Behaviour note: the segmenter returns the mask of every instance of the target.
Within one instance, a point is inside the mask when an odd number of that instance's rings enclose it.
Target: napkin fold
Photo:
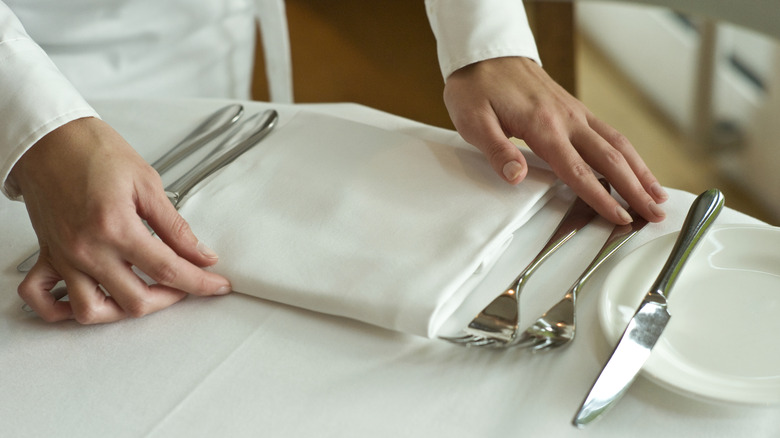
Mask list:
[[[525,182],[513,187],[498,179],[480,152],[460,145],[441,144],[318,113],[301,111],[275,130],[258,145],[198,187],[179,209],[199,237],[221,256],[213,270],[229,278],[236,292],[329,314],[338,315],[421,336],[434,337],[439,328],[506,248],[514,231],[524,224],[551,196],[557,180],[549,170],[530,168]]]

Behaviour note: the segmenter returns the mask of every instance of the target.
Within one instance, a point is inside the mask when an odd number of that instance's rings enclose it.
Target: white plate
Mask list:
[[[642,371],[651,379],[683,394],[711,401],[721,401],[751,404],[780,404],[780,349],[776,343],[780,332],[780,228],[765,226],[725,226],[712,229],[691,256],[671,292],[668,305],[672,318]],[[658,238],[638,248],[618,263],[606,279],[599,308],[601,325],[609,341],[614,346],[668,257],[677,235],[673,233]]]

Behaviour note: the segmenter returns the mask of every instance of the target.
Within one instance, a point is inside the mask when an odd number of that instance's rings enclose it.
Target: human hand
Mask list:
[[[40,245],[39,259],[18,288],[18,293],[31,308],[46,321],[74,319],[83,324],[111,322],[128,317],[138,317],[163,309],[191,294],[200,295],[226,294],[231,290],[229,280],[200,268],[217,263],[217,256],[198,241],[186,222],[167,199],[159,175],[107,123],[95,118],[83,118],[68,123],[45,136],[16,163],[10,177],[20,189]],[[50,292],[60,280],[65,280],[70,301],[57,301]],[[133,265],[157,283],[148,286],[133,270]],[[142,223],[143,218],[161,239],[155,238]]]
[[[445,86],[444,100],[456,128],[463,138],[483,152],[496,172],[509,183],[516,184],[524,179],[528,171],[526,161],[521,152],[507,137],[523,139],[533,152],[548,163],[557,176],[606,219],[617,224],[631,223],[631,216],[600,184],[593,170],[602,174],[634,210],[650,222],[660,222],[666,215],[658,204],[667,200],[668,196],[629,141],[615,129],[598,119],[579,101],[554,82],[540,66],[530,58],[506,57],[482,61],[457,70],[448,79]]]

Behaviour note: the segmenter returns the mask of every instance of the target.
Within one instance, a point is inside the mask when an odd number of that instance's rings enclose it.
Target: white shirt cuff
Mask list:
[[[0,79],[0,118],[2,125],[0,132],[0,176],[2,183],[1,190],[8,198],[19,198],[18,188],[8,180],[11,169],[26,151],[46,134],[75,119],[92,116],[97,118],[97,113],[83,98],[60,72],[40,47],[27,36],[18,20],[4,4],[0,3]]]
[[[540,59],[524,8],[522,0],[425,0],[426,8],[430,24],[437,41],[437,51],[442,75],[445,80],[456,70],[470,64],[492,58],[512,56],[521,56],[533,59],[541,65]]]

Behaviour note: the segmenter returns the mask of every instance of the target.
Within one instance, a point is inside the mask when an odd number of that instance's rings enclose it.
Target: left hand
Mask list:
[[[507,137],[515,137],[523,140],[537,155],[548,163],[557,176],[607,220],[617,224],[629,223],[631,218],[623,207],[601,186],[593,170],[603,175],[634,210],[650,222],[661,222],[666,216],[658,204],[664,202],[668,196],[630,142],[616,130],[593,115],[584,105],[561,87],[532,59],[517,57],[506,57],[486,60],[458,69],[447,80],[444,93],[445,104],[456,128],[463,138],[483,152],[496,172],[509,183],[516,184],[522,181],[527,173],[527,164],[521,152]]]
[[[97,118],[83,118],[69,122],[46,135],[24,154],[12,170],[11,177],[21,191],[40,246],[38,261],[18,287],[19,296],[43,319],[50,322],[71,319],[83,324],[107,323],[130,317],[140,317],[170,306],[191,294],[205,296],[230,293],[230,282],[221,276],[201,268],[217,263],[217,257],[201,243],[167,198],[159,176],[111,126]],[[69,297],[69,301],[57,301],[50,292],[61,279],[65,281]],[[155,281],[149,285],[134,271],[134,266]],[[154,237],[143,224],[144,219],[160,238]]]

